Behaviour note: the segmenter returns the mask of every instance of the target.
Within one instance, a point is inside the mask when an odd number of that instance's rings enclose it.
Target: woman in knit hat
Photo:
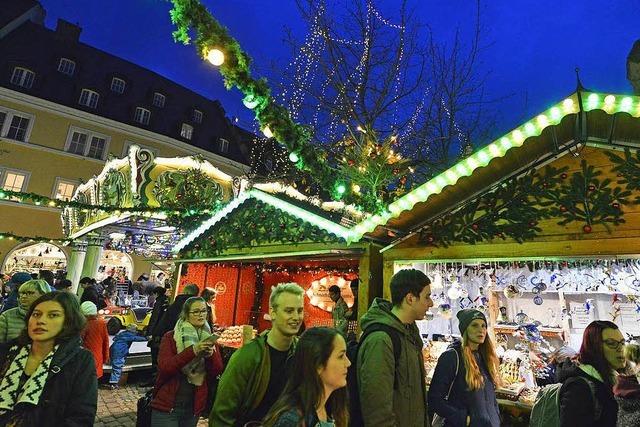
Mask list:
[[[494,346],[487,332],[487,323],[485,315],[477,309],[463,309],[458,312],[459,328],[463,341],[456,341],[439,358],[430,387],[428,395],[428,408],[440,418],[444,418],[446,427],[500,427],[499,410],[494,390],[501,383],[498,370],[499,362]]]
[[[98,380],[103,374],[103,364],[108,362],[109,358],[109,337],[105,321],[98,315],[96,305],[90,301],[85,301],[80,305],[81,310],[87,321],[86,326],[81,335],[83,342],[83,347],[91,352],[95,361],[96,373]]]
[[[41,296],[50,291],[49,285],[46,281],[39,279],[26,281],[19,286],[18,295],[19,307],[12,308],[0,314],[0,343],[5,343],[18,337],[26,325],[26,314],[32,303]]]

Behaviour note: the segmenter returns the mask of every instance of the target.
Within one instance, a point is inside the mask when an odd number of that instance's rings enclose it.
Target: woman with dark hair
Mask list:
[[[612,391],[615,382],[617,370],[624,368],[625,362],[623,351],[625,340],[617,325],[613,322],[598,320],[590,323],[584,331],[582,344],[578,356],[578,363],[570,368],[561,371],[558,378],[563,384],[559,392],[560,422],[562,427],[572,427],[576,426],[587,427],[612,427],[616,426],[618,407]]]
[[[80,346],[80,333],[85,325],[85,318],[81,312],[77,298],[72,294],[57,291],[41,295],[27,311],[27,326],[18,339],[0,346],[0,425],[21,426],[93,426],[97,408],[97,380],[93,357],[90,352]]]
[[[208,312],[207,315],[207,320],[210,327],[213,328],[217,320],[215,308],[215,304],[216,292],[213,288],[205,287],[201,293],[201,297],[205,300],[207,307]]]
[[[462,340],[454,342],[441,356],[438,360],[428,393],[428,410],[435,412],[436,416],[444,419],[444,425],[451,427],[500,427],[499,410],[494,390],[501,384],[498,370],[499,362],[493,343],[488,334],[486,316],[481,311],[474,309],[462,309],[457,314]]]
[[[291,374],[282,395],[267,414],[264,423],[264,427],[296,427],[303,425],[310,427],[348,427],[348,414],[346,381],[348,368],[351,364],[346,354],[346,343],[342,335],[334,328],[316,327],[306,330],[299,339],[293,359]]]
[[[207,310],[205,301],[198,296],[186,299],[174,330],[166,333],[161,341],[158,359],[158,372],[154,392],[154,397],[151,403],[152,411],[152,426],[172,426],[181,427],[196,426],[199,417],[206,409],[209,389],[216,386],[215,379],[222,371],[222,361],[220,350],[216,344],[217,336],[211,334],[206,320]]]

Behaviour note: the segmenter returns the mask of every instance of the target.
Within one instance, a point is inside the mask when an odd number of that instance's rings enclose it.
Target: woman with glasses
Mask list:
[[[590,323],[584,331],[582,344],[578,356],[578,363],[570,368],[559,372],[559,379],[563,384],[559,392],[560,421],[562,427],[616,427],[618,408],[613,392],[613,386],[616,381],[617,371],[625,367],[625,358],[623,352],[625,341],[623,336],[617,325],[613,322],[597,320]]]
[[[172,426],[181,427],[196,426],[199,417],[210,403],[208,397],[210,389],[216,386],[215,379],[222,371],[223,366],[219,348],[216,344],[217,336],[211,334],[207,319],[208,312],[205,300],[199,296],[186,299],[174,330],[166,333],[161,341],[158,359],[158,371],[152,403],[152,426]]]
[[[33,302],[41,296],[50,291],[48,283],[44,280],[40,279],[26,281],[18,288],[18,307],[10,309],[0,314],[0,343],[4,343],[18,337],[26,325],[26,314]]]

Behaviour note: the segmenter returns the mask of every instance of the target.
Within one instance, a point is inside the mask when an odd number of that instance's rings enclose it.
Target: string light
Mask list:
[[[207,59],[211,64],[215,66],[219,66],[223,64],[225,59],[224,54],[220,49],[214,48],[210,49],[207,53]]]

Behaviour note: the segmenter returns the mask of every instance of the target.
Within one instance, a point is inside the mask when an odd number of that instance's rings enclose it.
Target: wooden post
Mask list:
[[[379,251],[381,247],[373,244],[369,244],[360,259],[359,266],[359,273],[360,285],[358,293],[358,319],[367,311],[374,298],[383,296],[382,254]]]

